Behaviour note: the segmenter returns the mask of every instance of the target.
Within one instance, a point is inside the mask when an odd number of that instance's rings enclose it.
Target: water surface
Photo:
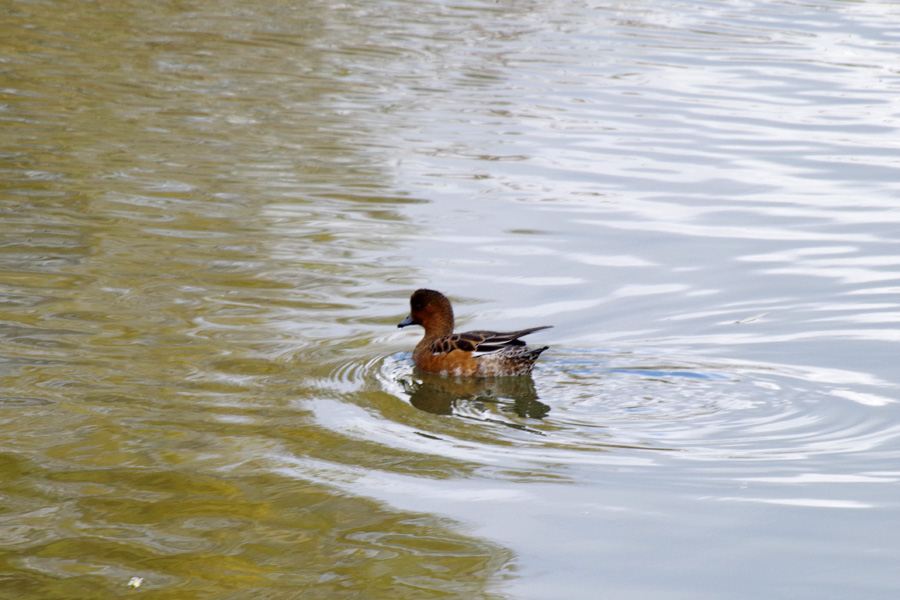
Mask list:
[[[152,4],[115,1],[58,8],[28,1],[10,5],[2,22],[0,183],[0,553],[3,598],[92,598],[441,598],[896,598],[900,436],[898,400],[900,164],[896,7],[889,2],[353,2]],[[555,325],[532,339],[550,345],[531,378],[471,382],[416,373],[409,355],[420,331],[397,330],[412,290],[426,285],[450,294],[462,329]]]

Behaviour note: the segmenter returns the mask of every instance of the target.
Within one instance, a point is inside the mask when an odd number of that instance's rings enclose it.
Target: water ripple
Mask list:
[[[718,360],[686,359],[645,352],[556,350],[536,368],[534,376],[479,380],[433,376],[414,371],[408,353],[340,364],[319,384],[341,393],[360,386],[372,387],[380,399],[365,407],[322,399],[315,406],[319,424],[349,437],[409,450],[485,464],[502,463],[573,464],[594,463],[624,465],[657,464],[661,452],[676,459],[697,461],[760,460],[794,460],[826,455],[875,451],[900,437],[900,427],[882,415],[882,408],[900,401],[900,392],[867,374],[835,369]]]

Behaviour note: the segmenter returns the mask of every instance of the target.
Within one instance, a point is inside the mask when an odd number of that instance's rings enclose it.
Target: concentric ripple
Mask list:
[[[867,395],[865,404],[841,394],[841,382],[855,381],[856,388],[870,377],[845,371],[733,362],[688,360],[653,355],[609,354],[586,366],[584,360],[571,361],[565,356],[539,373],[546,385],[542,390],[545,396],[554,398],[555,409],[549,419],[557,434],[572,444],[587,443],[595,430],[601,428],[620,444],[678,451],[686,458],[785,458],[870,449],[898,435],[898,427],[886,426],[878,412],[878,404],[893,403],[892,399],[874,394]]]
[[[606,351],[560,350],[539,365],[532,377],[499,378],[482,380],[433,376],[415,371],[407,353],[338,366],[325,386],[340,392],[339,406],[324,399],[316,403],[320,424],[345,435],[396,447],[446,455],[448,447],[435,441],[449,442],[458,457],[479,462],[515,458],[541,462],[616,462],[652,457],[654,452],[666,452],[681,459],[700,460],[749,459],[798,459],[823,454],[871,451],[900,435],[900,428],[882,416],[882,407],[897,400],[882,395],[887,386],[868,375],[841,370],[728,361],[677,358],[660,354]],[[349,388],[369,387],[374,394],[347,394]],[[369,406],[353,406],[362,398],[374,398]],[[859,392],[869,385],[879,393]]]

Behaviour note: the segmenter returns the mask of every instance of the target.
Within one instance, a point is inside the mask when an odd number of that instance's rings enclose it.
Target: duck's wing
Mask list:
[[[443,336],[434,340],[430,345],[431,351],[436,354],[448,353],[454,350],[459,350],[469,352],[478,352],[482,353],[496,351],[511,346],[524,346],[526,342],[522,342],[519,338],[536,331],[547,329],[553,326],[542,326],[512,332],[474,331]]]

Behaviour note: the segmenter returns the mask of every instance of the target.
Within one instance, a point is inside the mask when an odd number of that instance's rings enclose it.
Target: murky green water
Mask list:
[[[893,3],[813,2],[555,2],[169,3],[11,3],[0,24],[0,599],[239,598],[896,598],[900,441],[900,301],[900,120]],[[532,378],[469,382],[414,372],[409,354],[420,332],[397,331],[412,289],[428,285],[450,294],[462,329],[556,325],[533,339],[549,346]]]

